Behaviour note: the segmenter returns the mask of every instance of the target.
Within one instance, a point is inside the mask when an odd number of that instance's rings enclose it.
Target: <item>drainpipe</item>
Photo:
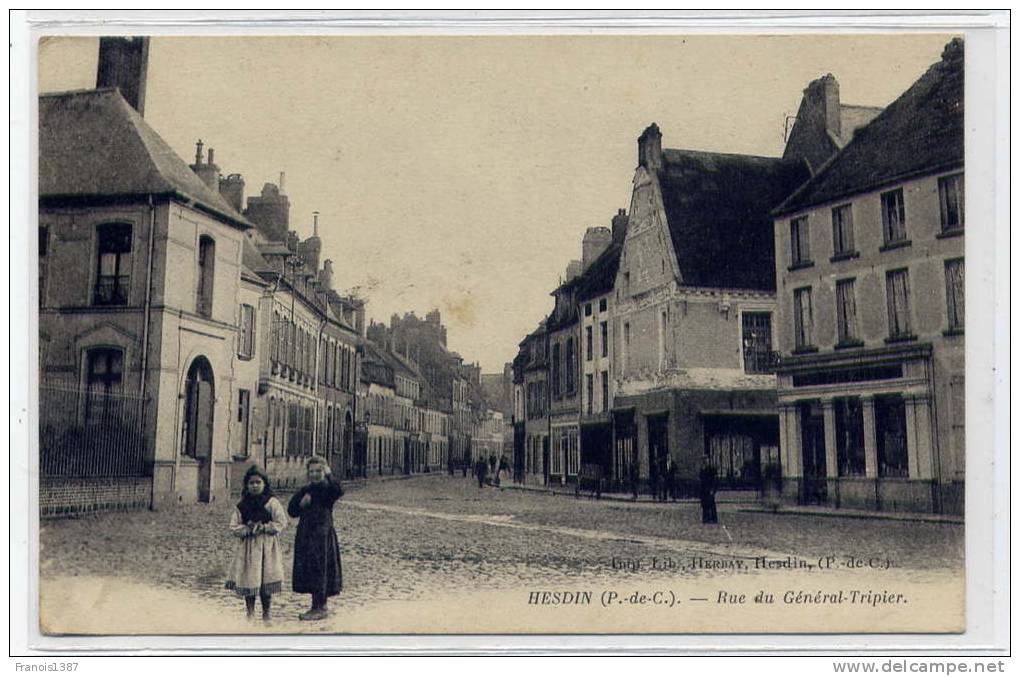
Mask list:
[[[146,393],[146,381],[149,339],[149,332],[151,305],[151,283],[154,258],[155,224],[155,210],[153,198],[151,193],[148,197],[149,217],[149,236],[147,260],[146,288],[143,317],[142,346],[140,382],[138,410],[138,420],[139,430],[144,438],[145,431],[144,408]],[[153,463],[152,478],[150,482],[150,508],[154,504],[156,487],[155,472],[155,459],[156,453],[154,432],[152,449]]]
[[[320,424],[324,423],[325,401],[321,386],[325,383],[319,381],[320,361],[323,357],[321,350],[322,338],[325,326],[328,318],[324,315],[320,325],[316,342],[316,357],[312,379],[317,394],[316,401],[324,403],[322,420],[317,419],[313,428],[313,455],[318,455],[317,450],[319,439],[318,433]]]
[[[147,260],[146,287],[143,320],[143,333],[141,363],[139,414],[140,426],[142,422],[143,404],[146,391],[146,376],[149,340],[148,333],[149,329],[151,305],[151,283],[154,259],[155,221],[155,212],[153,199],[151,193],[148,197],[149,215],[149,242]]]

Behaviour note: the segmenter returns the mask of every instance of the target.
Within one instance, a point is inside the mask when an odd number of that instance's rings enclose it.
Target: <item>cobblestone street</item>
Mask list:
[[[757,555],[777,559],[790,556],[810,562],[826,556],[888,560],[891,569],[880,573],[886,579],[963,580],[963,526],[950,524],[746,513],[735,504],[720,505],[720,526],[702,526],[698,505],[603,502],[510,489],[480,488],[470,478],[435,476],[351,485],[335,511],[344,564],[344,592],[332,601],[331,619],[317,624],[300,623],[296,618],[309,599],[289,592],[289,578],[282,593],[274,597],[274,622],[270,627],[252,626],[252,631],[291,632],[329,632],[357,630],[359,616],[383,618],[401,603],[521,589],[577,589],[600,584],[682,580],[686,584],[707,584],[732,579],[735,571],[690,567],[691,558],[752,563]],[[48,587],[73,590],[75,580],[111,578],[172,594],[226,618],[223,631],[235,631],[244,605],[222,587],[233,545],[226,528],[232,503],[186,506],[165,511],[106,514],[76,519],[43,521],[40,538],[42,596],[45,601]],[[289,576],[294,532],[293,526],[282,535]],[[677,569],[646,570],[651,558],[679,562]],[[645,562],[645,570],[628,570],[624,561]],[[747,579],[762,578],[771,572],[748,570]],[[187,633],[187,624],[162,631]]]

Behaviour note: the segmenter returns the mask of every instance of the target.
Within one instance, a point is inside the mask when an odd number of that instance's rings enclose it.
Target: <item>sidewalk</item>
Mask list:
[[[782,505],[775,509],[761,504],[758,494],[753,491],[720,491],[717,495],[716,503],[722,505],[743,505],[736,508],[737,512],[779,515],[832,517],[841,518],[957,524],[964,524],[963,517],[951,515],[904,512],[886,512],[816,506]],[[700,505],[699,499],[693,498],[686,498],[674,501],[659,502],[646,493],[640,493],[636,499],[629,493],[611,493],[603,492],[600,499],[614,502],[639,503],[666,506],[673,504]],[[594,495],[583,490],[578,496],[572,486],[555,487],[527,485],[505,482],[499,488],[511,489],[571,497],[594,499]]]

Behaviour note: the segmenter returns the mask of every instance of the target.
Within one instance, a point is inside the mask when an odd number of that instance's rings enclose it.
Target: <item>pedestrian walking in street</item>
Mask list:
[[[314,456],[308,460],[306,468],[309,483],[292,496],[288,506],[290,516],[299,519],[295,540],[292,582],[293,592],[312,594],[311,609],[298,617],[303,620],[318,620],[327,617],[327,601],[329,597],[339,594],[342,588],[342,569],[338,537],[334,527],[332,511],[335,503],[343,494],[342,488],[330,475],[329,467],[322,457]]]
[[[260,597],[263,621],[269,622],[271,615],[271,594],[281,591],[284,576],[282,551],[278,536],[288,523],[287,516],[281,503],[273,495],[268,477],[258,466],[252,465],[244,476],[241,499],[233,510],[229,527],[231,534],[237,538],[234,555],[225,586],[244,598],[247,617],[253,619],[255,612],[255,597]]]
[[[489,473],[496,476],[497,462],[496,458],[494,454],[490,454],[488,462],[489,462]]]
[[[638,499],[639,487],[638,485],[639,479],[638,467],[636,462],[631,462],[628,467],[628,474],[632,492],[632,500],[636,501]]]
[[[462,459],[461,469],[462,471],[462,477],[466,479],[468,469],[471,463],[470,453],[465,453]]]
[[[663,498],[674,501],[677,499],[678,488],[677,485],[677,468],[676,463],[671,458],[667,459],[666,480],[666,494]]]
[[[501,482],[501,477],[504,471],[507,473],[508,479],[510,476],[510,467],[509,462],[505,456],[501,456],[497,473],[496,480],[496,485],[499,486]]]
[[[699,473],[700,487],[700,498],[702,509],[703,523],[718,523],[716,508],[715,496],[717,485],[717,471],[711,463],[707,453],[703,458],[702,466]]]
[[[488,466],[484,458],[480,456],[475,465],[475,472],[477,476],[478,484],[479,488],[483,488],[487,473]]]

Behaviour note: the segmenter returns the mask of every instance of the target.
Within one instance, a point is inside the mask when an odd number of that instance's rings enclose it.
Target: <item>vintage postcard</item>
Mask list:
[[[50,35],[38,41],[38,630],[45,636],[159,634],[586,634],[960,633],[966,628],[965,593],[965,232],[994,224],[966,222],[964,71],[970,44],[960,34],[916,33],[848,34],[389,36]]]

